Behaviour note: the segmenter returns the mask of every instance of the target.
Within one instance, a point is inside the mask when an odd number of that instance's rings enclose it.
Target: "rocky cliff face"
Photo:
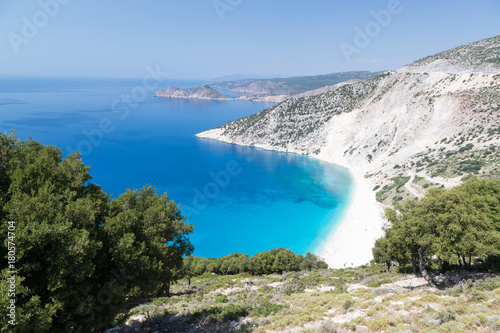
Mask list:
[[[184,89],[172,87],[164,90],[158,91],[155,95],[156,97],[173,98],[201,99],[224,100],[229,100],[233,99],[227,96],[226,96],[206,85],[202,86],[188,89]]]
[[[429,187],[459,183],[464,176],[475,174],[485,177],[500,177],[500,171],[500,51],[500,36],[469,44],[425,58],[402,68],[364,81],[341,85],[332,91],[309,97],[294,97],[249,117],[235,120],[220,127],[198,134],[201,137],[267,149],[311,155],[330,162],[344,165],[362,173],[375,188],[379,202],[390,204],[408,197],[421,195]]]

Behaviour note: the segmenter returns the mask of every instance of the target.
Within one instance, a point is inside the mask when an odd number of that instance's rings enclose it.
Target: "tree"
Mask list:
[[[272,267],[273,272],[280,273],[287,271],[299,271],[299,266],[303,259],[303,255],[297,255],[289,249],[279,248],[275,254],[274,261]]]
[[[109,272],[97,278],[98,265],[103,262],[103,245],[99,236],[99,226],[103,221],[108,203],[108,196],[97,186],[88,182],[92,178],[88,173],[89,167],[84,167],[79,155],[75,153],[62,160],[60,150],[52,146],[45,146],[31,139],[22,143],[11,135],[0,135],[2,144],[0,161],[2,161],[2,221],[1,226],[3,238],[1,244],[2,257],[6,258],[8,241],[6,237],[10,220],[15,226],[16,267],[20,293],[16,296],[19,324],[13,328],[19,331],[61,331],[78,321],[77,317],[85,317],[80,326],[89,331],[107,325],[120,309],[120,295],[111,295],[107,307],[94,316],[91,322],[85,315],[94,312],[95,302],[87,296],[106,287],[113,280]],[[6,278],[8,269],[4,269],[1,274]],[[2,303],[9,300],[2,298]]]
[[[1,233],[0,251],[6,263],[10,243],[15,243],[15,253],[16,326],[8,326],[3,320],[0,329],[16,332],[43,332],[98,331],[110,324],[118,313],[124,310],[126,296],[131,293],[154,294],[165,292],[170,282],[181,277],[182,256],[192,253],[192,246],[186,237],[192,230],[192,226],[186,223],[176,205],[165,195],[159,197],[151,186],[138,191],[132,189],[114,201],[97,185],[90,183],[89,167],[85,166],[77,152],[62,159],[60,150],[53,146],[45,146],[33,140],[19,141],[14,134],[0,134],[0,203]],[[0,304],[0,315],[5,319],[7,307],[11,299],[6,291],[6,279],[12,277],[12,268],[2,268],[1,274],[2,280]],[[15,237],[8,238],[8,231],[15,230]]]
[[[472,258],[490,255],[497,255],[500,251],[500,234],[496,228],[499,199],[498,180],[488,181],[479,181],[475,179],[471,179],[460,186],[449,190],[441,189],[430,189],[424,199],[406,201],[401,205],[396,206],[396,210],[386,209],[386,217],[389,223],[384,238],[380,240],[374,249],[374,253],[376,260],[385,262],[390,259],[403,263],[409,253],[413,260],[416,251],[421,274],[434,286],[440,286],[426,268],[426,263],[429,258],[436,257],[440,260],[442,268],[446,268],[450,264],[457,264],[470,267]]]
[[[307,252],[305,257],[304,257],[299,265],[299,269],[302,270],[308,270],[308,271],[320,269],[327,269],[328,265],[323,261],[319,259],[319,257],[309,252]]]
[[[407,200],[402,203],[396,205],[394,210],[389,208],[385,210],[385,215],[388,223],[384,228],[386,241],[379,241],[377,250],[383,251],[373,258],[380,259],[375,261],[384,263],[389,265],[388,270],[392,262],[396,262],[403,265],[410,263],[415,274],[418,261],[418,247],[417,240],[418,236],[414,233],[413,216],[413,212],[417,204],[417,200]]]
[[[386,264],[387,268],[387,272],[390,272],[391,270],[393,260],[392,251],[389,240],[387,237],[383,237],[376,240],[374,247],[372,250],[373,255],[375,262],[382,263]]]
[[[138,190],[128,190],[117,199],[112,201],[109,216],[104,224],[104,230],[109,240],[109,251],[118,270],[125,271],[130,280],[127,291],[132,295],[159,296],[169,293],[170,284],[180,277],[174,273],[182,269],[182,256],[192,254],[193,247],[186,236],[192,232],[193,228],[191,224],[184,224],[186,218],[181,215],[179,208],[174,202],[170,201],[166,192],[159,197],[154,187],[148,186]]]

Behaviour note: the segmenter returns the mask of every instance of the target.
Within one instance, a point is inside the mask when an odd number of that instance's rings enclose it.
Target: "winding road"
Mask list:
[[[452,182],[441,180],[436,179],[429,176],[421,172],[415,172],[411,171],[407,173],[411,176],[410,177],[409,181],[404,185],[407,190],[411,193],[418,198],[420,198],[424,195],[421,194],[413,188],[411,186],[416,175],[423,178],[430,182],[436,183],[442,185],[446,187],[453,187],[459,185],[459,182]]]

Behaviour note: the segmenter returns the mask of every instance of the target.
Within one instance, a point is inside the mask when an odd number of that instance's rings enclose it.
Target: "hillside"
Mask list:
[[[386,273],[381,266],[373,265],[347,269],[331,270],[321,270],[257,276],[242,274],[225,276],[208,274],[192,279],[190,286],[185,280],[174,286],[172,296],[151,299],[146,303],[134,306],[127,315],[127,324],[113,328],[109,333],[136,332],[292,332],[298,333],[339,332],[418,332],[435,330],[435,332],[498,332],[500,321],[498,310],[500,298],[500,277],[482,273],[447,274],[458,284],[442,292],[430,287],[425,280],[410,274]]]
[[[155,95],[156,97],[171,98],[201,99],[224,100],[231,100],[231,98],[222,94],[216,90],[206,85],[202,86],[188,89],[184,89],[173,87],[168,88],[164,90],[158,91]]]
[[[421,59],[410,65],[406,68],[416,70],[420,67],[430,67],[436,69],[442,68],[445,69],[453,65],[454,71],[475,72],[496,72],[500,64],[500,35],[468,44]]]
[[[451,178],[447,183],[451,184],[468,174],[478,171],[492,177],[500,176],[497,147],[500,139],[500,65],[493,62],[487,64],[491,74],[475,70],[481,62],[472,56],[468,58],[472,66],[469,73],[459,73],[455,65],[458,60],[446,58],[451,54],[465,54],[486,42],[481,41],[423,59],[395,71],[382,74],[369,80],[344,85],[330,92],[310,97],[293,98],[246,118],[236,120],[217,128],[201,133],[196,136],[268,149],[307,154],[332,162],[363,170],[365,175],[375,185],[383,186],[398,174],[414,176],[416,171],[421,175]],[[436,60],[446,66],[447,71],[432,71]],[[500,49],[500,38],[496,37],[485,41],[495,41]],[[477,57],[484,60],[484,51]]]
[[[366,71],[360,71],[356,72],[344,72],[313,76],[306,76],[286,78],[262,79],[246,79],[234,81],[218,82],[211,83],[212,86],[221,89],[237,92],[246,93],[239,99],[252,100],[269,100],[272,95],[272,101],[282,101],[295,95],[322,88],[336,85],[342,82],[353,80],[362,80],[377,76],[380,72],[375,73]]]
[[[496,61],[500,44],[500,36],[469,44],[425,58],[395,71],[384,73],[374,78],[341,86],[332,91],[309,97],[292,98],[247,118],[238,119],[216,128],[196,135],[200,137],[273,150],[305,154],[350,168],[358,182],[375,192],[363,202],[357,202],[359,212],[376,197],[382,205],[389,206],[403,199],[423,195],[428,188],[457,185],[465,176],[476,175],[487,178],[500,177],[500,63]],[[381,227],[380,217],[374,216],[363,222],[366,226],[375,224]],[[333,257],[336,252],[330,249],[329,255]]]

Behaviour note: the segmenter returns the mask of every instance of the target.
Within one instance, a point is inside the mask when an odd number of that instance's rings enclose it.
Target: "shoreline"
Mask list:
[[[374,193],[369,187],[369,185],[358,170],[344,166],[350,171],[353,182],[353,186],[348,205],[343,212],[340,222],[337,220],[336,227],[331,230],[330,233],[316,250],[320,257],[328,264],[330,268],[337,268],[354,267],[367,264],[373,259],[372,250],[376,240],[384,235],[382,228],[384,223],[382,215],[383,211],[381,206],[376,202]]]
[[[346,168],[350,172],[353,184],[348,204],[341,216],[340,221],[334,217],[336,223],[330,223],[336,226],[331,229],[325,238],[317,241],[319,245],[315,246],[313,252],[321,258],[332,268],[354,267],[369,263],[373,258],[372,249],[377,239],[383,236],[383,228],[384,223],[382,206],[377,203],[374,192],[363,176],[364,171],[351,166],[344,161],[340,161],[332,155],[321,156],[306,154],[302,154],[290,151],[282,151],[263,146],[246,145],[203,135],[195,134],[198,138],[218,141],[235,145],[251,147],[258,149],[303,155],[331,164],[337,165]]]

